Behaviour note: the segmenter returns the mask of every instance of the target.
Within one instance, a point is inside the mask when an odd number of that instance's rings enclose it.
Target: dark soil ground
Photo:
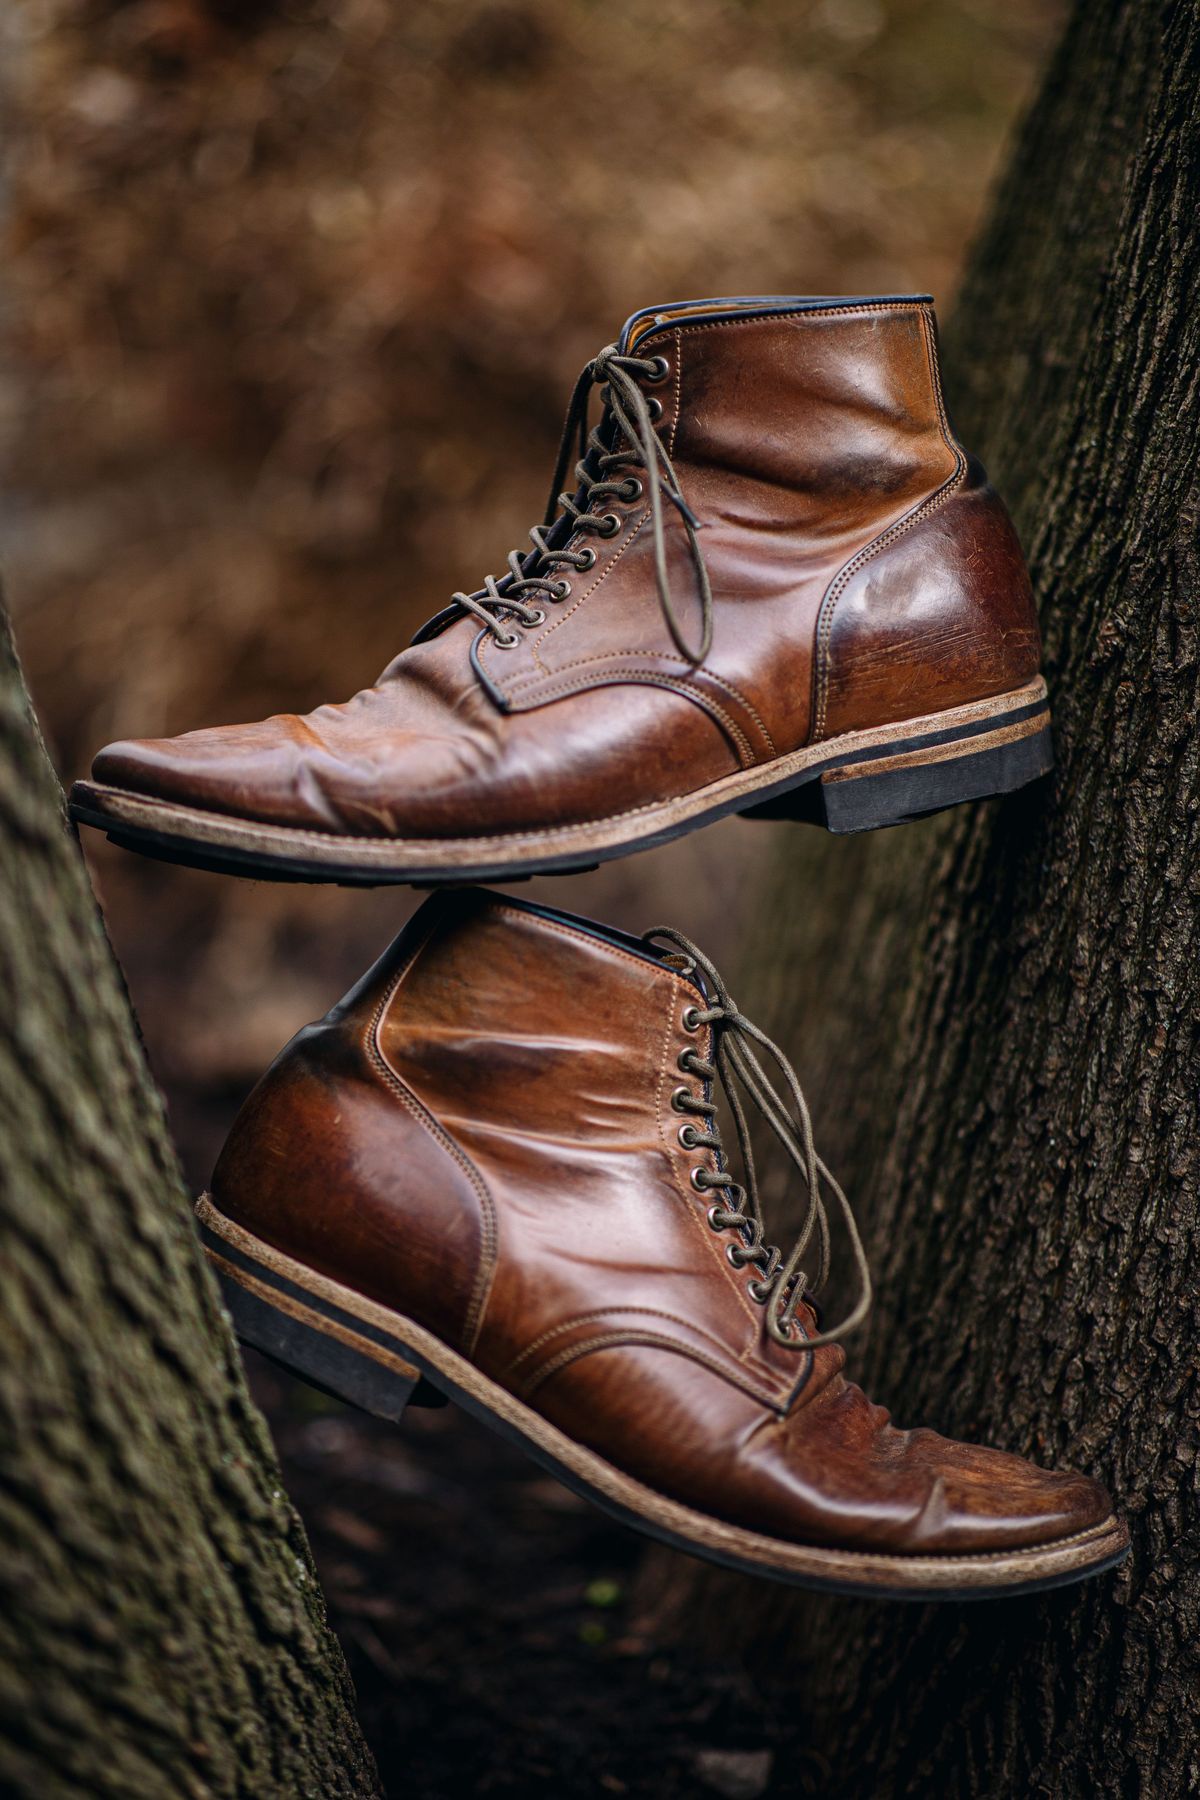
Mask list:
[[[729,1800],[822,1793],[821,1774],[796,1741],[797,1692],[752,1679],[735,1661],[657,1645],[645,1609],[644,1544],[452,1407],[410,1410],[398,1429],[351,1410],[248,1353],[253,1388],[273,1427],[288,1487],[310,1534],[330,1612],[354,1676],[362,1721],[389,1794],[448,1800],[466,1796],[569,1797],[723,1795]]]

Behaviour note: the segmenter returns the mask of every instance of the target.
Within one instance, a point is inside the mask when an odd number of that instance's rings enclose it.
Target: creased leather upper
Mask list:
[[[663,408],[658,428],[694,515],[713,593],[713,644],[702,664],[692,667],[674,647],[655,595],[646,499],[604,502],[621,524],[611,539],[585,533],[571,541],[598,554],[592,570],[571,575],[571,592],[507,649],[465,617],[396,656],[374,688],[310,714],[108,746],[93,764],[98,782],[272,825],[354,835],[479,837],[602,820],[687,793],[822,738],[911,717],[1015,689],[1038,672],[1038,630],[1022,558],[1003,506],[951,437],[941,402],[931,307],[903,300],[847,302],[783,313],[736,309],[721,317],[654,324],[637,338],[637,356],[665,356],[670,375],[651,391]],[[696,639],[699,599],[681,520],[670,511],[665,525],[671,590],[689,641]]]
[[[690,1033],[682,1020],[698,991],[675,969],[575,920],[470,890],[434,898],[358,988],[323,1022],[299,1035],[267,1074],[236,1124],[213,1179],[216,1205],[266,1241],[430,1329],[563,1430],[653,1489],[731,1522],[796,1541],[917,1553],[1000,1550],[1055,1540],[1103,1520],[1110,1509],[1103,1488],[1079,1475],[1048,1473],[1005,1453],[952,1443],[928,1431],[902,1432],[845,1377],[840,1346],[798,1352],[773,1342],[748,1288],[753,1273],[729,1265],[730,1234],[713,1232],[689,1171],[714,1153],[684,1149],[671,1099],[682,1049],[706,1053],[707,1028]]]

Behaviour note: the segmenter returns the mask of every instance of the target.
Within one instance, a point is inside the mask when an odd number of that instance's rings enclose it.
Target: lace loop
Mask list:
[[[738,1010],[714,964],[684,935],[670,928],[657,928],[645,934],[645,943],[666,939],[681,952],[690,973],[700,972],[709,1006],[689,1008],[698,1024],[713,1027],[714,1061],[709,1062],[692,1049],[682,1053],[680,1067],[708,1081],[720,1080],[735,1124],[744,1186],[725,1167],[692,1169],[692,1184],[701,1192],[720,1190],[721,1205],[709,1208],[710,1223],[722,1218],[740,1235],[738,1263],[758,1269],[753,1296],[767,1307],[767,1328],[774,1341],[804,1352],[840,1339],[860,1325],[870,1309],[872,1294],[870,1273],[857,1224],[846,1195],[815,1150],[809,1110],[794,1070],[781,1049]],[[785,1257],[778,1247],[766,1243],[745,1099],[757,1107],[804,1181],[808,1200],[797,1237]],[[830,1231],[822,1187],[836,1200],[848,1234],[858,1282],[858,1298],[846,1317],[833,1327],[814,1335],[797,1337],[793,1329],[794,1315],[806,1291],[819,1292],[830,1271]],[[702,1095],[678,1096],[677,1109],[696,1115],[704,1123],[693,1130],[694,1148],[722,1152],[716,1105]],[[786,1096],[779,1094],[756,1052],[764,1052],[782,1075]],[[801,1265],[812,1245],[817,1253],[816,1272],[811,1282]]]
[[[658,401],[648,402],[636,378],[657,383],[670,369],[662,355],[646,358],[621,354],[616,344],[607,346],[581,371],[568,406],[545,519],[530,531],[533,552],[509,552],[507,573],[499,578],[488,575],[479,593],[455,592],[450,605],[475,618],[498,641],[513,636],[504,623],[506,615],[527,626],[533,623],[530,598],[562,599],[561,568],[588,569],[596,561],[595,551],[571,549],[569,540],[582,531],[613,537],[624,521],[602,505],[611,498],[630,504],[648,493],[657,597],[670,635],[680,655],[694,666],[704,661],[711,647],[713,623],[711,586],[698,535],[701,525],[684,498],[670,457],[654,426],[663,409]],[[667,565],[664,501],[671,505],[683,523],[700,602],[701,628],[698,645],[687,644],[673,599]],[[599,424],[587,430],[592,388],[599,387],[603,411]],[[562,545],[550,545],[546,533],[566,520],[570,536]],[[575,493],[563,488],[574,456]],[[613,474],[637,467],[645,477]]]

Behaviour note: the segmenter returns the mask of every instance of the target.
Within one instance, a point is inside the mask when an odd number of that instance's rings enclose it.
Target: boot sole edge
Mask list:
[[[324,1390],[390,1422],[398,1422],[406,1404],[421,1402],[420,1385],[430,1386],[524,1451],[571,1489],[623,1523],[671,1547],[744,1573],[826,1592],[914,1601],[980,1599],[1048,1590],[1090,1577],[1118,1564],[1130,1549],[1127,1528],[1116,1516],[1041,1547],[953,1556],[898,1555],[794,1544],[728,1524],[655,1492],[567,1436],[418,1324],[286,1256],[229,1219],[204,1194],[195,1205],[202,1242],[240,1339]]]
[[[72,786],[69,811],[75,821],[104,831],[117,844],[153,858],[250,878],[361,885],[402,884],[428,886],[584,872],[600,863],[661,845],[732,814],[819,824],[838,835],[898,825],[953,805],[1013,791],[1050,772],[1053,756],[1045,682],[1039,677],[1018,690],[944,711],[819,742],[681,796],[608,819],[492,837],[408,839],[348,835],[269,825],[83,779]]]

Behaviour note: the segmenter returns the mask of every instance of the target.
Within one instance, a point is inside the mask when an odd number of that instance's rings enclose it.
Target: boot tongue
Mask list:
[[[630,316],[624,324],[618,342],[618,348],[621,354],[631,354],[641,337],[677,318],[686,316],[693,312],[729,308],[730,302],[685,302],[642,309]]]
[[[617,347],[622,354],[632,354],[641,336],[676,321],[702,315],[707,318],[718,318],[765,307],[787,308],[788,296],[739,296],[678,302],[640,309],[627,319],[621,332]]]
[[[618,341],[618,348],[621,354],[632,354],[640,338],[677,319],[685,318],[697,313],[718,314],[739,309],[748,303],[738,300],[719,300],[670,303],[661,306],[640,309],[626,320]]]
[[[781,314],[833,307],[851,307],[869,310],[873,307],[898,303],[932,305],[932,296],[918,295],[840,296],[759,295],[724,297],[665,303],[659,306],[643,308],[631,315],[622,329],[618,347],[622,354],[632,353],[640,339],[648,333],[679,320],[696,319],[715,320],[747,312]]]
[[[648,316],[645,311],[640,311],[627,318],[621,330],[618,340],[618,350],[623,355],[629,353],[639,327],[643,326]]]
[[[689,960],[681,954],[675,953],[664,953],[660,959],[664,966],[676,972],[688,975],[693,974]]]

